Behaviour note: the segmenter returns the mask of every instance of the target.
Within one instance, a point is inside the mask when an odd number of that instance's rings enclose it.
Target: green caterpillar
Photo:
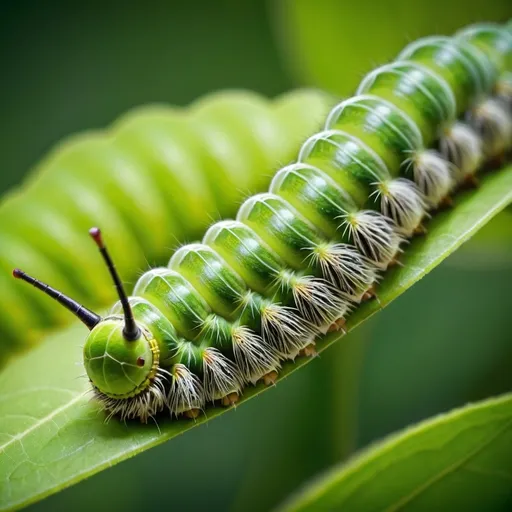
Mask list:
[[[13,192],[0,206],[0,285],[2,289],[0,300],[0,335],[3,355],[10,348],[24,348],[41,337],[41,331],[70,320],[58,307],[30,289],[20,290],[9,277],[12,267],[17,264],[36,269],[42,278],[52,282],[81,301],[99,308],[111,303],[115,296],[112,289],[104,286],[100,263],[82,235],[83,230],[101,221],[112,236],[112,252],[120,271],[131,278],[148,264],[164,264],[168,249],[180,241],[197,237],[213,218],[233,214],[243,194],[264,190],[278,162],[291,162],[297,149],[308,133],[317,128],[334,100],[320,91],[299,90],[272,101],[253,93],[238,91],[212,94],[183,109],[160,106],[139,108],[122,117],[107,131],[76,136],[55,148],[29,177],[22,188]]]
[[[341,329],[346,315],[363,300],[371,298],[380,273],[396,260],[405,239],[420,231],[424,217],[449,199],[459,185],[474,181],[475,173],[494,160],[507,158],[512,146],[512,115],[506,85],[512,51],[512,35],[509,28],[486,24],[470,27],[449,38],[427,38],[407,47],[396,62],[379,68],[364,79],[356,96],[337,104],[328,114],[325,129],[309,138],[300,149],[298,161],[276,172],[268,191],[249,198],[239,208],[236,219],[213,223],[200,242],[180,247],[166,266],[149,270],[139,278],[131,298],[127,296],[98,228],[90,231],[110,272],[120,299],[105,319],[18,269],[13,275],[32,284],[73,312],[91,330],[84,347],[84,364],[96,397],[110,416],[145,421],[167,408],[172,416],[196,417],[208,402],[234,404],[247,385],[263,380],[267,385],[275,381],[282,361],[314,353],[315,338],[331,329]]]

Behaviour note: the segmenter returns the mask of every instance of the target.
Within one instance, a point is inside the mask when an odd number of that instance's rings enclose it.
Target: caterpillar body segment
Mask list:
[[[479,23],[464,28],[455,33],[455,39],[464,40],[483,51],[500,72],[512,68],[512,34],[510,29],[507,29],[507,25],[503,26],[495,23]]]
[[[488,95],[500,90],[504,92],[506,102],[506,82],[500,87],[501,80],[498,75],[503,67],[503,59],[501,55],[489,50],[487,40],[499,41],[496,47],[505,52],[510,50],[507,36],[496,26],[483,24],[461,31],[456,38],[426,38],[410,45],[400,54],[399,58],[422,62],[443,77],[454,91],[457,99],[457,111],[459,115],[465,113],[466,122],[457,121],[445,126],[439,140],[440,152],[455,165],[455,182],[460,183],[474,175],[481,165],[485,156],[491,157],[502,152],[507,143],[509,124],[496,108],[496,100]],[[433,55],[432,60],[425,56],[429,54]]]
[[[329,129],[314,135],[304,143],[299,154],[299,161],[319,167],[350,194],[360,209],[377,209],[395,224],[400,234],[404,236],[411,236],[421,223],[426,214],[427,206],[423,195],[413,182],[391,174],[389,164],[367,143],[347,130]],[[342,102],[342,107],[338,107],[332,111],[328,124],[344,105]],[[393,151],[382,144],[380,149],[393,155]],[[380,124],[380,118],[372,118],[373,123]],[[410,155],[407,149],[405,155]],[[395,162],[398,167],[402,164]]]
[[[359,94],[340,103],[332,109],[327,119],[325,128],[344,130],[357,137],[381,157],[392,175],[398,176],[400,166],[406,158],[407,154],[423,146],[423,137],[420,128],[408,114],[388,100],[373,94]]]
[[[427,204],[425,196],[426,191],[422,191],[411,181],[400,178],[400,170],[407,170],[409,162],[414,162],[419,151],[424,147],[422,134],[417,125],[409,115],[391,102],[374,95],[365,94],[346,100],[335,107],[327,117],[326,128],[344,131],[351,134],[350,138],[357,146],[357,153],[361,151],[372,157],[373,163],[365,168],[365,172],[371,171],[374,176],[377,168],[386,179],[376,180],[369,184],[373,189],[369,196],[375,199],[383,214],[390,217],[394,221],[405,236],[410,236],[418,228],[426,214]],[[343,158],[352,158],[345,156],[356,149],[350,142],[345,148]],[[334,156],[340,156],[338,150]]]
[[[274,251],[249,227],[238,221],[221,221],[211,226],[202,241],[218,252],[224,259],[245,281],[252,290],[268,298],[272,298],[278,302],[292,303],[304,319],[318,327],[331,323],[339,316],[344,314],[348,308],[347,301],[342,298],[335,288],[331,287],[327,281],[309,274],[303,271],[298,272],[287,266],[279,255]],[[243,302],[243,307],[247,309],[250,295]],[[309,331],[306,326],[306,338],[309,338]]]
[[[375,281],[376,277],[373,266],[350,245],[341,243],[336,240],[322,237],[316,227],[305,219],[287,202],[277,195],[268,193],[254,196],[246,201],[239,209],[237,220],[242,221],[257,232],[260,237],[282,257],[288,265],[297,270],[305,268],[325,279],[349,298],[358,301]]]
[[[179,333],[185,338],[192,339],[199,335],[202,325],[206,320],[211,311],[207,303],[185,278],[178,273],[166,268],[157,268],[148,271],[138,280],[133,291],[134,295],[148,300],[161,310]]]
[[[467,139],[454,136],[452,128],[457,114],[457,99],[448,81],[438,71],[438,65],[434,71],[426,64],[412,60],[399,60],[393,63],[383,66],[366,76],[358,89],[359,93],[370,93],[386,99],[402,110],[404,114],[413,119],[422,132],[422,144],[414,148],[403,166],[402,173],[417,184],[431,207],[436,207],[449,195],[460,174],[458,169],[436,151],[427,148],[437,140],[442,148],[447,145],[459,143],[456,148],[459,153],[465,154],[472,149],[460,144]],[[473,94],[481,88],[478,74],[475,73],[469,93]],[[475,70],[464,59],[462,62],[468,65],[465,70],[466,76]],[[473,166],[469,170],[474,172],[477,166]],[[419,49],[416,43],[413,53]],[[469,171],[465,168],[464,173]],[[457,64],[461,63],[453,60]]]
[[[247,384],[274,383],[283,361],[314,353],[315,338],[331,329],[340,329],[351,310],[372,295],[381,273],[398,257],[403,242],[421,229],[423,220],[465,181],[495,157],[508,158],[512,143],[507,131],[512,119],[504,90],[497,83],[510,71],[507,29],[487,26],[463,31],[454,38],[437,37],[423,39],[405,48],[398,61],[379,68],[364,79],[356,96],[338,103],[328,114],[323,129],[309,137],[300,148],[297,161],[277,170],[268,189],[244,200],[234,219],[213,223],[199,242],[181,246],[166,265],[148,270],[138,279],[130,299],[125,293],[98,231],[91,232],[112,276],[120,299],[104,320],[90,311],[85,323],[91,331],[84,348],[84,362],[95,393],[110,415],[145,421],[166,409],[171,416],[185,415],[194,419],[210,402],[234,405]],[[221,185],[234,183],[237,165],[244,169],[241,156],[226,150],[229,137],[239,134],[242,151],[249,156],[260,154],[259,164],[268,168],[270,163],[259,150],[265,145],[277,150],[268,133],[259,103],[238,109],[224,108],[219,119],[215,100],[196,105],[209,158],[219,167],[218,179],[212,179],[207,188],[226,200],[233,196]],[[173,149],[168,156],[158,145],[142,158],[161,167],[154,183],[163,184],[168,170],[163,162],[180,156]],[[186,193],[187,183],[180,175],[160,197],[172,201],[173,193]],[[14,274],[53,296],[43,284],[18,271]],[[241,119],[246,115],[254,118],[255,131],[248,130]],[[184,223],[169,214],[166,222],[179,228]],[[145,147],[133,143],[132,155]],[[131,225],[128,234],[136,236],[137,228]],[[227,131],[218,130],[221,117]]]
[[[399,251],[401,239],[397,232],[396,227],[390,219],[373,210],[360,209],[354,199],[326,173],[311,165],[298,163],[282,168],[275,176],[270,186],[270,191],[281,196],[286,200],[310,222],[319,228],[324,237],[335,238],[355,246],[357,250],[379,268],[386,268]]]
[[[445,80],[426,66],[419,63],[399,60],[378,68],[366,76],[359,86],[357,94],[371,94],[387,100],[394,104],[412,119],[421,132],[423,144],[429,146],[437,139],[439,127],[448,121],[453,120],[456,114],[456,100],[453,91]]]
[[[179,270],[208,301],[216,314],[223,318],[245,325],[261,335],[264,341],[269,339],[265,331],[265,326],[274,331],[278,329],[280,325],[273,326],[275,317],[279,316],[285,324],[292,323],[297,326],[297,331],[290,342],[294,348],[300,347],[303,337],[309,344],[311,333],[307,324],[303,322],[291,308],[285,308],[273,300],[249,289],[246,284],[218,254],[208,246],[201,244],[196,244],[183,247],[174,254],[170,262],[171,267]],[[286,353],[286,349],[282,348],[285,341],[281,340],[276,343],[275,350]]]
[[[201,295],[216,313],[233,321],[235,313],[233,306],[241,303],[243,296],[248,292],[245,282],[231,270],[213,249],[203,244],[191,244],[182,247],[175,252],[169,263],[169,267],[184,276]]]
[[[421,63],[443,78],[454,92],[457,116],[461,115],[488,95],[491,91],[497,71],[481,51],[462,40],[440,36],[421,39],[406,47],[400,54],[398,59]],[[452,117],[441,126],[437,135],[439,150],[445,159],[453,164],[450,169],[454,184],[460,183],[476,173],[483,161],[482,142],[476,131],[468,124]]]
[[[452,91],[456,104],[456,113],[459,117],[470,107],[472,103],[491,92],[493,81],[489,79],[489,68],[492,74],[491,78],[496,75],[496,70],[482,56],[479,51],[466,42],[455,38],[443,36],[432,36],[417,40],[409,45],[398,55],[397,60],[418,63],[431,70],[446,81]]]
[[[105,231],[113,234],[110,246],[119,271],[128,280],[136,278],[141,269],[166,263],[169,248],[184,240],[199,237],[212,218],[234,214],[236,205],[245,194],[264,190],[276,166],[292,161],[301,142],[314,130],[319,128],[334,99],[319,91],[303,89],[295,91],[270,101],[254,93],[234,91],[213,94],[185,108],[173,108],[163,105],[138,108],[120,118],[105,132],[93,132],[71,137],[52,150],[29,176],[21,188],[12,192],[0,205],[0,245],[14,250],[1,250],[0,269],[7,274],[17,263],[36,270],[42,279],[55,284],[81,301],[101,308],[114,300],[112,288],[104,285],[101,263],[90,243],[82,234],[92,225],[101,224]],[[0,299],[0,332],[13,348],[21,349],[40,338],[44,331],[69,321],[60,308],[30,288],[13,286],[12,279],[7,279]],[[22,263],[13,253],[15,248],[17,253],[26,255]],[[31,324],[30,335],[23,328]],[[10,308],[15,302],[20,304],[19,308]]]

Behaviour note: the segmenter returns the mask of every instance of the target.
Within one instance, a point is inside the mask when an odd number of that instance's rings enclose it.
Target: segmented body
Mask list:
[[[81,301],[96,307],[104,307],[114,300],[113,290],[104,284],[101,263],[83,232],[93,224],[101,224],[111,236],[111,249],[119,269],[127,280],[134,279],[146,266],[164,263],[170,248],[187,239],[192,240],[215,218],[233,214],[243,195],[266,189],[277,164],[291,161],[306,135],[319,127],[334,99],[318,90],[298,90],[271,101],[253,93],[238,91],[212,94],[183,109],[160,106],[139,108],[122,117],[106,132],[96,132],[76,136],[55,148],[34,171],[20,189],[14,192],[0,204],[0,288],[0,336],[3,354],[16,344],[19,349],[40,337],[40,331],[69,321],[69,315],[31,288],[15,286],[10,277],[12,266],[18,265],[33,269],[45,280],[52,282]]]
[[[85,367],[97,396],[106,409],[124,419],[137,417],[143,420],[167,408],[173,416],[185,413],[193,417],[210,402],[234,403],[245,386],[260,380],[273,382],[282,361],[313,352],[315,338],[334,326],[371,293],[381,271],[389,265],[401,250],[400,243],[420,229],[424,217],[493,158],[504,158],[511,148],[512,126],[509,98],[503,83],[511,69],[512,35],[507,27],[483,25],[462,30],[452,38],[427,38],[406,48],[398,61],[371,72],[363,81],[356,96],[336,105],[327,117],[324,130],[308,138],[299,152],[298,162],[277,171],[268,191],[246,199],[235,218],[211,225],[201,242],[181,247],[166,266],[149,270],[138,281],[130,302],[141,333],[136,343],[119,335],[123,322],[121,303],[115,305],[110,315],[93,328],[84,348]]]

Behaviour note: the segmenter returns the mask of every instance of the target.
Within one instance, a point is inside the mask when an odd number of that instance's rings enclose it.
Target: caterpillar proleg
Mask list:
[[[356,95],[337,104],[327,116],[323,129],[306,140],[299,151],[297,161],[276,171],[268,191],[257,193],[244,201],[235,217],[212,224],[200,241],[182,246],[171,256],[168,265],[147,270],[137,281],[132,296],[128,297],[98,228],[90,231],[115,285],[119,299],[105,319],[52,288],[16,269],[13,274],[44,292],[76,315],[90,330],[83,351],[85,368],[95,394],[109,416],[145,421],[165,410],[172,416],[185,415],[194,419],[209,403],[235,404],[245,387],[261,381],[268,385],[274,382],[284,361],[314,354],[315,339],[328,330],[339,329],[348,313],[362,301],[372,298],[382,272],[400,256],[402,242],[422,230],[422,222],[480,170],[496,159],[508,159],[512,148],[510,100],[506,82],[510,70],[510,28],[480,24],[457,33],[454,38],[437,37],[421,40],[404,49],[397,61],[377,69],[364,78]]]

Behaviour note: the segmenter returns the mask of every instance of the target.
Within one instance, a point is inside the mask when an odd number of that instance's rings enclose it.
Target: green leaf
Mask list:
[[[0,416],[2,423],[0,438],[0,509],[18,508],[53,493],[103,469],[174,437],[227,411],[221,408],[210,408],[198,421],[161,419],[158,425],[123,424],[114,420],[105,424],[96,404],[89,401],[87,380],[83,375],[80,344],[85,335],[82,325],[76,325],[69,329],[49,337],[46,342],[14,361],[0,376]],[[388,273],[379,290],[379,304],[375,301],[363,305],[348,319],[347,328],[352,329],[397,297],[450,254],[491,218],[512,201],[512,166],[485,177],[479,190],[465,193],[458,197],[454,209],[438,214],[430,223],[427,237],[415,239],[409,246],[403,259],[404,267],[397,267]],[[321,352],[341,336],[337,333],[332,333],[318,341],[318,348]],[[285,364],[280,379],[312,360],[302,359],[293,364]],[[247,390],[241,403],[268,389],[259,386]]]
[[[379,443],[346,465],[335,468],[282,508],[286,512],[328,510],[372,511],[489,510],[497,510],[512,502],[512,393],[502,397],[481,402],[429,420]]]

